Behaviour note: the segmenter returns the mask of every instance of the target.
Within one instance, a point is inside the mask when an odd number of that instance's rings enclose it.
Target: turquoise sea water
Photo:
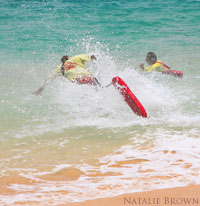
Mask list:
[[[192,183],[199,184],[200,130],[200,73],[199,69],[200,61],[199,53],[200,47],[200,1],[196,0],[114,1],[63,1],[59,0],[32,1],[12,0],[6,1],[0,0],[0,57],[0,149],[0,189],[5,188],[11,192],[7,194],[0,193],[0,203],[9,204],[14,204],[18,201],[37,201],[36,205],[42,204],[51,200],[53,205],[73,201],[81,201],[94,198],[111,196],[124,193],[168,187],[182,186]],[[87,85],[77,86],[62,78],[57,80],[47,87],[41,97],[32,96],[31,92],[37,89],[47,77],[50,72],[60,64],[60,58],[64,55],[71,56],[82,53],[94,54],[98,59],[96,63],[88,63],[87,67],[98,78],[102,85],[106,85],[111,82],[112,77],[120,75],[144,106],[149,116],[145,119],[135,116],[119,94],[113,87],[97,90]],[[145,56],[148,51],[153,51],[157,54],[159,59],[175,69],[183,71],[184,77],[180,79],[158,73],[147,74],[142,72],[138,67],[139,62],[145,62]],[[19,178],[19,182],[8,181],[5,177],[11,177]],[[76,174],[73,180],[68,178],[71,174],[69,168]],[[20,182],[21,177],[27,178],[27,182]],[[137,160],[138,164],[127,164]]]

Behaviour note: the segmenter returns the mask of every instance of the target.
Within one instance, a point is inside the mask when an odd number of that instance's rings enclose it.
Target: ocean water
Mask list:
[[[29,205],[56,205],[82,201],[89,199],[113,196],[126,193],[181,186],[200,183],[200,70],[200,26],[200,1],[196,0],[114,1],[84,0],[80,1],[42,0],[29,1],[21,0],[0,1],[0,57],[0,187],[0,205],[16,205],[21,203]],[[83,53],[94,54],[97,58],[96,62],[86,64],[87,68],[92,72],[103,86],[109,84],[114,76],[121,76],[143,105],[147,112],[148,118],[140,118],[133,113],[114,87],[103,88],[96,91],[93,87],[86,85],[75,85],[60,77],[45,88],[42,96],[32,96],[32,92],[40,87],[50,72],[60,64],[60,58],[64,55],[72,56]],[[143,73],[138,67],[138,63],[145,62],[145,56],[148,51],[154,51],[160,59],[174,69],[183,71],[184,75],[182,79],[155,72],[150,74]]]

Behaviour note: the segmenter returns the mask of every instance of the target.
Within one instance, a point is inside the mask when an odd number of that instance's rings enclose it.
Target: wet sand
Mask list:
[[[115,206],[136,205],[149,205],[153,206],[157,205],[162,206],[177,206],[175,205],[184,206],[195,206],[200,205],[200,185],[190,185],[186,187],[180,187],[168,189],[164,189],[145,192],[129,194],[126,194],[114,197],[98,199],[94,200],[89,200],[84,202],[78,203],[70,203],[66,205],[70,206]]]
[[[10,174],[10,176],[2,177],[0,179],[0,195],[5,198],[8,198],[17,195],[25,195],[28,193],[36,193],[38,197],[34,200],[26,199],[28,200],[19,200],[13,201],[11,205],[44,205],[43,198],[45,195],[45,204],[50,205],[65,206],[63,205],[72,206],[115,206],[136,205],[163,206],[196,206],[200,205],[200,185],[189,185],[185,187],[179,187],[167,189],[163,189],[129,194],[125,194],[114,197],[103,198],[91,200],[88,200],[84,202],[73,202],[69,203],[67,196],[69,192],[65,190],[51,191],[53,192],[44,191],[43,194],[37,194],[37,190],[25,191],[18,191],[14,189],[8,188],[13,184],[31,185],[34,186],[38,185],[42,181],[47,179],[55,182],[55,187],[57,181],[63,181],[63,174],[67,173],[71,174],[71,180],[77,179],[82,173],[79,171],[72,168],[67,168],[69,169],[64,169],[58,172],[56,172],[55,176],[49,175],[44,175],[40,181],[35,181],[28,178],[22,177],[16,174]],[[3,199],[0,198],[0,204],[4,205]],[[62,201],[56,201],[55,196],[57,196],[59,200],[62,198]],[[98,176],[96,173],[94,176]]]

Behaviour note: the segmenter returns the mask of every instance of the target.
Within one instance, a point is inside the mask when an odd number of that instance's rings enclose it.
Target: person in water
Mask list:
[[[85,67],[85,63],[90,60],[96,60],[96,58],[94,55],[80,54],[81,55],[77,55],[70,58],[69,56],[63,56],[61,59],[61,65],[56,68],[49,76],[49,77],[39,89],[32,93],[32,94],[37,95],[41,94],[45,87],[49,82],[49,80],[52,80],[59,76],[62,76],[69,80],[70,82],[80,84],[88,84],[96,86],[101,86],[97,79],[93,76],[93,74],[87,71]]]
[[[151,72],[155,70],[161,72],[167,71],[171,68],[162,62],[163,61],[157,60],[157,57],[155,53],[153,52],[148,52],[146,56],[146,62],[150,65],[149,67],[145,67],[143,63],[140,63],[139,66],[141,68],[148,72]]]

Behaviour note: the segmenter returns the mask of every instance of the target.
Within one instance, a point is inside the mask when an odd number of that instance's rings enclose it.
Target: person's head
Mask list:
[[[155,53],[153,52],[148,52],[146,56],[146,62],[150,65],[155,64],[157,60],[157,57]]]
[[[64,56],[61,58],[61,62],[64,64],[69,58],[69,56]]]

